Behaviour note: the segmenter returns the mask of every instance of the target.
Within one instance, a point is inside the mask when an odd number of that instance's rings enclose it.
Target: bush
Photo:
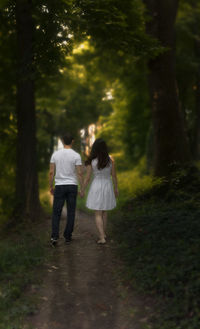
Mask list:
[[[113,215],[112,226],[112,233],[118,244],[118,250],[127,267],[127,277],[133,286],[144,292],[149,293],[160,298],[162,312],[158,312],[157,318],[155,322],[154,328],[171,329],[195,329],[199,328],[200,310],[200,264],[199,260],[200,250],[200,221],[199,194],[200,188],[199,179],[177,174],[170,182],[164,182],[154,185],[151,190],[149,188],[138,196],[127,202],[118,214]]]
[[[24,297],[24,292],[28,284],[34,281],[33,270],[44,260],[44,247],[39,239],[32,235],[24,233],[24,237],[19,239],[9,240],[11,239],[1,240],[0,247],[0,320],[1,318],[0,329],[21,328],[22,323],[22,319],[24,315],[31,312],[33,306],[29,298]]]

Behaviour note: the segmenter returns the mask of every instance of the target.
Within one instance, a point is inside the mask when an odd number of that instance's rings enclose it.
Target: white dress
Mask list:
[[[116,207],[116,201],[113,188],[113,184],[111,179],[111,175],[112,163],[108,164],[108,166],[104,168],[99,170],[97,166],[98,160],[94,159],[91,164],[93,172],[93,180],[90,186],[86,203],[86,205],[89,209],[96,210],[110,210]]]

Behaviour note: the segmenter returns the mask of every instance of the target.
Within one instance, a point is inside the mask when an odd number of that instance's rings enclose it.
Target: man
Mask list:
[[[68,133],[61,138],[64,148],[57,151],[53,153],[50,162],[49,181],[50,187],[50,191],[54,196],[53,206],[52,225],[52,229],[51,242],[52,246],[55,246],[58,240],[59,236],[59,226],[62,209],[66,199],[67,205],[67,221],[64,233],[65,241],[68,245],[72,239],[72,234],[74,226],[76,203],[77,194],[78,190],[78,184],[77,177],[80,185],[80,194],[82,197],[83,178],[83,174],[81,158],[79,154],[72,149],[72,145],[74,140],[70,133]],[[55,177],[55,191],[53,188],[54,175]]]

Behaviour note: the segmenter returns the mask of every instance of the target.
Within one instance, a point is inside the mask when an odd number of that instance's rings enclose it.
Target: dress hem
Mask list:
[[[112,210],[116,208],[116,206],[112,207],[114,208],[105,209],[101,209],[97,208],[99,209],[95,208],[91,208],[86,205],[87,208],[91,210],[95,210],[106,211]]]

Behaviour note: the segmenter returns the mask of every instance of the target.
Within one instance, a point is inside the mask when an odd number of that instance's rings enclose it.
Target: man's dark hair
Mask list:
[[[74,140],[73,136],[69,133],[64,134],[61,138],[61,139],[65,145],[71,145],[73,140]]]

